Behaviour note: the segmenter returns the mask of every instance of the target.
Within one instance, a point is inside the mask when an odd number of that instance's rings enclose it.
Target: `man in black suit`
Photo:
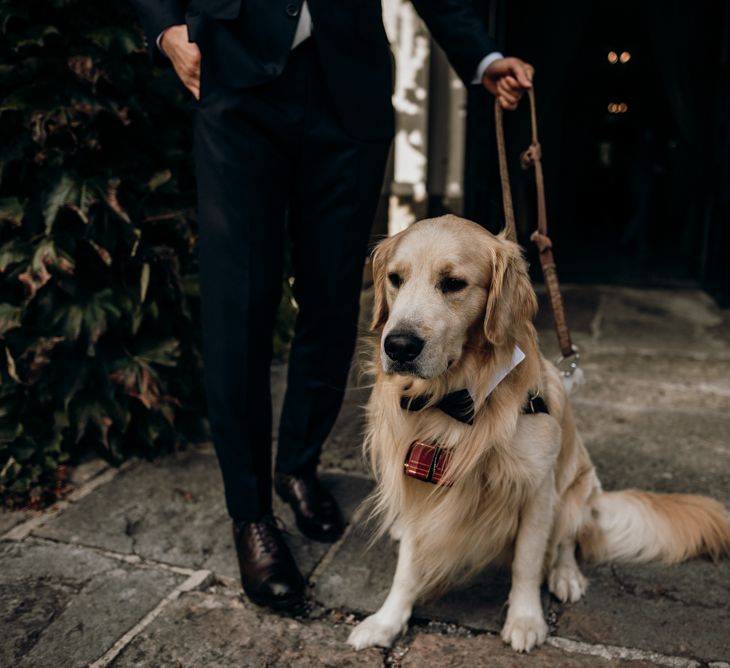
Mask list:
[[[272,517],[270,368],[273,330],[280,294],[285,221],[292,241],[294,292],[299,308],[289,362],[287,387],[279,432],[274,484],[277,493],[292,506],[301,532],[315,540],[334,541],[344,525],[337,504],[315,476],[321,447],[340,409],[355,341],[362,267],[394,128],[391,54],[382,21],[380,0],[190,0],[134,0],[156,62],[170,62],[196,101],[194,139],[197,184],[204,377],[212,435],[222,472],[244,589],[253,602],[285,609],[301,603],[305,583]],[[531,68],[518,59],[502,57],[468,0],[412,0],[464,83],[483,83],[506,108],[514,108],[531,78]]]

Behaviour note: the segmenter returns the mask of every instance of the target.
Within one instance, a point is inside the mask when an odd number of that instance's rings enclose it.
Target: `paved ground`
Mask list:
[[[381,603],[394,569],[395,548],[384,541],[368,551],[361,522],[352,522],[344,538],[332,547],[306,542],[293,528],[288,539],[311,583],[311,608],[305,617],[293,619],[262,612],[241,597],[216,461],[209,445],[151,463],[134,461],[117,470],[92,461],[74,470],[77,487],[71,497],[44,513],[0,513],[0,666],[389,666],[677,666],[729,666],[730,657],[730,561],[714,564],[703,560],[677,566],[605,566],[586,569],[591,583],[585,599],[576,605],[561,605],[545,593],[544,603],[551,628],[549,644],[527,656],[514,655],[497,637],[509,580],[504,572],[488,572],[471,586],[418,609],[408,634],[390,651],[370,650],[354,654],[344,642],[352,624]],[[567,289],[565,296],[576,340],[582,346],[588,382],[573,400],[580,426],[606,489],[633,486],[660,491],[694,491],[708,493],[730,505],[730,311],[719,311],[703,293],[689,291],[648,291],[584,287]],[[368,394],[354,373],[345,408],[325,450],[326,479],[351,520],[371,484],[360,456],[361,406]],[[539,324],[546,353],[555,351],[548,313],[543,309]],[[285,368],[277,365],[273,373],[277,399],[281,398]],[[277,509],[291,527],[288,508]]]

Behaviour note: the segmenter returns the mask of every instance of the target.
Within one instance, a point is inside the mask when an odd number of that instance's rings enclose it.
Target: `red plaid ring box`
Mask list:
[[[404,464],[404,475],[434,484],[439,484],[444,476],[451,456],[447,449],[420,441],[414,441],[409,447]]]

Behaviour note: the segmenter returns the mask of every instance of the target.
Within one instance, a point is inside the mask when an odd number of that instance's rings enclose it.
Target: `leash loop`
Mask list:
[[[541,145],[538,143],[536,144],[531,144],[521,155],[521,165],[523,170],[527,170],[534,165],[535,161],[541,159],[542,155]]]
[[[553,246],[547,230],[547,217],[544,178],[541,159],[542,151],[538,136],[537,117],[534,88],[529,88],[528,95],[530,106],[531,130],[531,142],[527,149],[520,154],[520,161],[523,169],[534,168],[537,198],[537,227],[530,237],[531,241],[537,246],[548,297],[552,312],[561,355],[556,363],[562,374],[567,377],[573,375],[578,368],[580,356],[578,348],[572,341],[568,325],[558,279],[556,266],[552,251]],[[495,98],[495,126],[506,235],[509,240],[517,242],[517,232],[507,158],[503,118],[503,109]]]

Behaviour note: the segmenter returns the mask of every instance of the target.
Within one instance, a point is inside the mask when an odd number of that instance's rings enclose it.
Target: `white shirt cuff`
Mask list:
[[[495,61],[504,58],[504,56],[501,52],[495,51],[485,56],[480,62],[477,68],[475,76],[471,83],[473,84],[477,84],[481,83],[485,70]]]
[[[166,27],[157,37],[156,40],[156,45],[158,49],[163,56],[167,57],[167,55],[163,49],[161,45],[161,41],[163,36],[167,29]]]

